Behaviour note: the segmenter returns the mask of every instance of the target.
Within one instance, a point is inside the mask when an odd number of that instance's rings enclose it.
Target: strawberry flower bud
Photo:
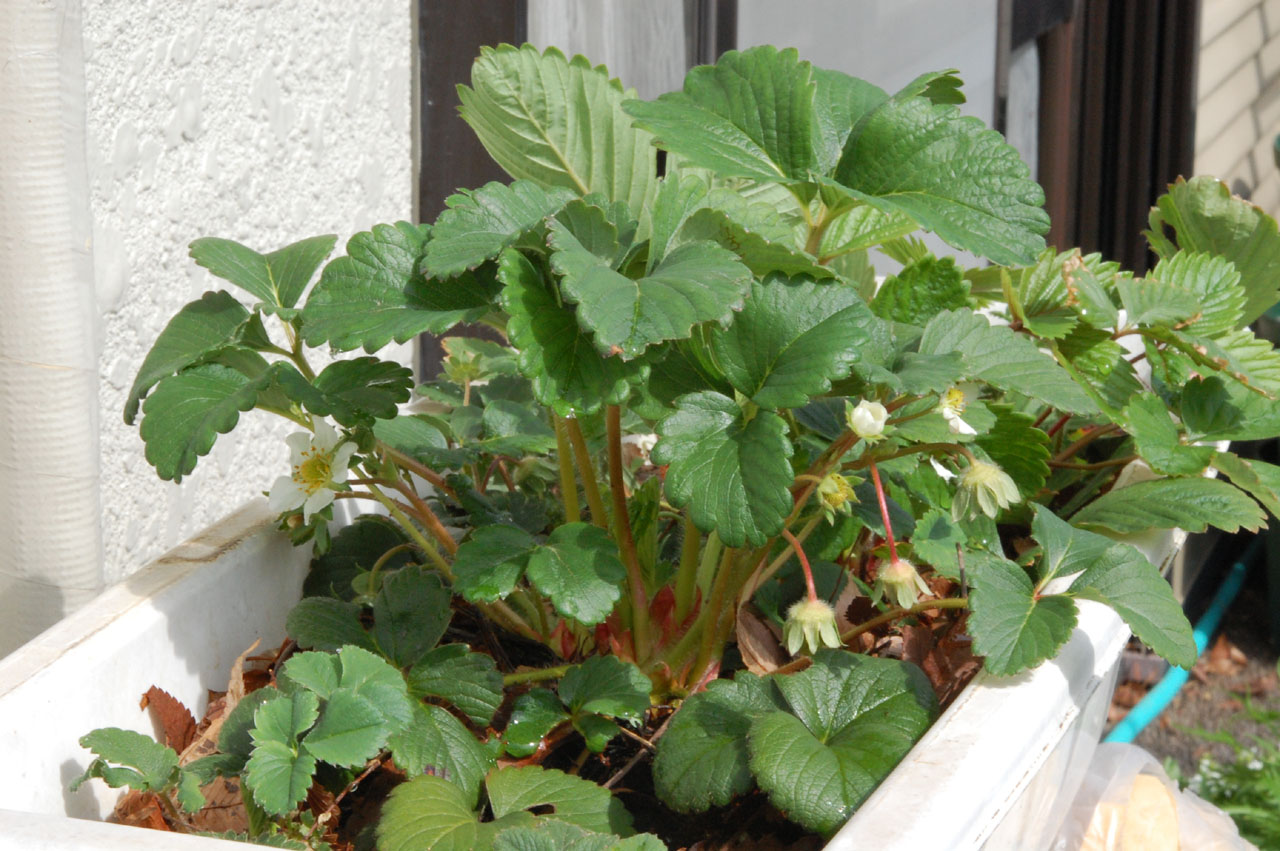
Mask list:
[[[915,604],[919,594],[930,594],[930,590],[918,573],[915,567],[904,559],[898,558],[885,563],[879,568],[874,589],[877,596],[890,599],[901,608],[909,608]]]
[[[1021,501],[1021,497],[1016,484],[999,466],[975,459],[958,477],[958,485],[952,508],[953,518],[957,520],[977,515],[978,510],[989,517],[994,518],[1004,509]]]
[[[806,652],[813,653],[824,647],[837,648],[842,646],[836,627],[835,610],[823,600],[803,598],[788,609],[787,616],[783,631],[784,639],[788,652],[794,655],[803,648]]]
[[[882,438],[888,416],[887,409],[879,402],[870,401],[863,399],[855,408],[846,403],[846,420],[849,428],[859,437],[869,442],[873,442]]]

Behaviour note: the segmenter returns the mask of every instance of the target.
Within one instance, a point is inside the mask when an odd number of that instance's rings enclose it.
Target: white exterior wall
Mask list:
[[[1280,172],[1275,165],[1272,150],[1275,137],[1280,133],[1280,0],[1204,0],[1201,21],[1195,144],[1195,173],[1216,175],[1239,194],[1247,194],[1252,201],[1273,217],[1280,214]]]
[[[313,0],[191,2],[187,0],[83,1],[87,138],[99,328],[103,535],[106,582],[115,582],[270,486],[288,459],[282,439],[294,426],[262,412],[245,413],[238,431],[223,437],[180,486],[160,481],[146,462],[137,428],[124,426],[121,412],[134,375],[159,331],[181,306],[219,283],[187,258],[187,243],[200,236],[222,236],[266,252],[311,234],[338,233],[338,254],[349,235],[376,222],[412,218],[411,114],[412,4],[387,0],[353,3]]]

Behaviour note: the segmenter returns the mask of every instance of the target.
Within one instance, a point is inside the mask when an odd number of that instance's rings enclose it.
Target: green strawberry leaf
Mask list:
[[[483,779],[494,763],[494,757],[459,720],[441,707],[416,703],[412,721],[404,730],[391,736],[387,742],[396,765],[412,777],[428,772],[445,778],[463,789],[472,807],[477,803]]]
[[[996,416],[996,424],[976,437],[975,442],[1013,479],[1024,499],[1030,500],[1042,489],[1049,475],[1050,439],[1044,431],[1034,425],[1034,416],[1012,410],[1009,406],[992,404],[988,407]]]
[[[408,687],[414,697],[437,697],[449,702],[480,727],[488,726],[503,700],[503,682],[492,657],[482,653],[470,652],[466,644],[447,644],[435,648],[423,656],[407,674]]]
[[[815,655],[812,667],[795,675],[773,678],[791,711],[773,710],[758,716],[751,724],[748,740],[751,770],[773,804],[802,826],[826,835],[832,834],[891,771],[938,715],[937,701],[926,676],[916,667],[896,660],[880,659],[839,651],[823,651]]]
[[[1161,259],[1150,275],[1149,279],[1192,294],[1200,304],[1200,316],[1192,320],[1187,328],[1192,333],[1208,336],[1217,336],[1239,327],[1246,300],[1246,293],[1240,285],[1240,274],[1231,262],[1223,257],[1202,252],[1180,251],[1170,257]]]
[[[605,404],[622,404],[630,394],[630,382],[642,375],[638,362],[629,364],[618,357],[602,357],[589,336],[580,329],[573,309],[559,303],[556,295],[531,262],[518,252],[508,249],[500,257],[498,277],[503,283],[502,303],[509,316],[508,333],[512,343],[519,351],[519,364],[522,372],[532,383],[534,395],[541,403],[552,407],[560,414],[588,415],[597,411]]]
[[[545,736],[569,717],[556,694],[547,689],[536,688],[516,698],[509,723],[503,734],[503,745],[507,754],[518,759],[530,756],[536,752]]]
[[[1246,460],[1230,452],[1222,451],[1214,454],[1212,466],[1228,477],[1232,483],[1252,496],[1265,507],[1272,517],[1280,517],[1280,467],[1260,460]]]
[[[430,242],[426,246],[424,268],[430,276],[449,278],[468,270],[473,270],[486,261],[496,258],[504,248],[512,245],[575,197],[574,193],[559,187],[546,188],[530,180],[517,180],[508,185],[493,181],[475,190],[463,190],[445,200],[447,209],[441,213],[432,229]]]
[[[1151,393],[1144,393],[1134,398],[1124,412],[1126,429],[1133,437],[1138,454],[1158,472],[1170,475],[1198,475],[1208,466],[1214,455],[1212,447],[1183,445],[1180,441],[1179,430],[1163,400]]]
[[[866,81],[835,70],[814,68],[812,72],[816,87],[813,112],[818,131],[814,136],[816,171],[828,175],[838,162],[848,137],[860,120],[888,100],[888,94],[882,89]],[[916,228],[913,224],[907,232]]]
[[[437,574],[423,571],[419,566],[410,565],[385,578],[373,605],[374,624],[372,636],[380,651],[398,667],[405,668],[413,665],[441,639],[451,619],[451,592],[445,588]]]
[[[408,539],[402,528],[386,517],[365,514],[359,517],[353,523],[334,534],[329,550],[324,555],[314,558],[303,585],[303,597],[323,596],[349,600],[355,595],[351,583],[358,575],[371,569],[376,560],[394,547],[406,543]],[[398,569],[413,561],[413,552],[401,551],[390,556],[383,566],[386,571]],[[378,421],[388,423],[398,423],[410,418],[400,417],[393,420]]]
[[[404,678],[400,672],[377,654],[356,646],[344,646],[338,652],[342,670],[339,683],[340,689],[366,699],[375,707],[392,732],[398,730],[410,722],[412,715],[412,704]]]
[[[1153,528],[1180,528],[1194,533],[1203,532],[1209,525],[1233,533],[1242,527],[1253,532],[1265,524],[1265,514],[1255,502],[1237,488],[1223,481],[1198,477],[1164,479],[1142,482],[1108,492],[1087,505],[1069,519],[1073,525],[1096,529],[1106,529],[1123,534],[1143,531]]]
[[[79,741],[81,746],[89,749],[99,757],[91,763],[87,771],[70,785],[72,793],[89,778],[102,778],[113,788],[125,785],[141,791],[159,791],[170,784],[178,767],[178,754],[172,749],[143,734],[118,728],[99,728],[82,737]]]
[[[511,593],[527,567],[529,557],[538,544],[529,533],[517,527],[506,525],[491,525],[482,527],[473,532],[471,539],[460,546],[455,556],[453,567],[455,577],[453,591],[471,602],[494,602]]]
[[[513,178],[527,178],[547,187],[563,187],[581,196],[598,191],[611,201],[624,201],[631,210],[640,210],[651,200],[657,184],[656,155],[649,134],[635,127],[623,109],[634,98],[601,66],[592,67],[582,55],[569,60],[554,47],[541,53],[529,43],[517,48],[506,44],[493,48],[485,47],[472,67],[471,86],[459,86],[460,112],[492,157]]]
[[[1137,326],[1173,326],[1184,322],[1201,311],[1201,306],[1195,294],[1183,288],[1147,279],[1125,277],[1116,279],[1117,292],[1125,310],[1127,323]]]
[[[1154,565],[1131,545],[1116,543],[1111,546],[1072,583],[1068,593],[1108,605],[1122,617],[1136,636],[1173,665],[1189,669],[1194,665],[1199,654],[1191,627],[1169,584]]]
[[[1237,326],[1246,326],[1280,300],[1280,233],[1274,220],[1255,205],[1233,195],[1227,185],[1212,177],[1202,176],[1187,181],[1180,177],[1169,188],[1169,192],[1158,199],[1149,216],[1150,231],[1144,232],[1154,251],[1162,258],[1171,258],[1178,248],[1217,255],[1234,264],[1241,277],[1241,283],[1247,295]],[[1175,235],[1177,246],[1165,236],[1165,228],[1171,228]]]
[[[713,348],[723,372],[734,387],[762,407],[799,407],[812,397],[830,390],[832,381],[844,378],[865,361],[865,351],[888,348],[888,331],[849,286],[816,282],[803,277],[791,278],[773,275],[752,283],[746,305],[729,328],[713,333]]]
[[[299,737],[312,726],[318,715],[319,700],[314,693],[304,690],[291,695],[276,697],[263,702],[255,712],[251,737],[255,747],[245,767],[244,781],[252,793],[254,802],[269,814],[282,815],[293,809],[305,796],[316,768],[316,758],[298,745]]]
[[[264,255],[232,240],[217,238],[203,238],[193,241],[189,248],[191,259],[215,275],[239,286],[258,298],[267,312],[275,312],[279,308],[289,309],[294,307],[316,270],[333,249],[337,239],[333,234],[305,239]]]
[[[918,348],[919,353],[936,355],[956,351],[965,357],[969,377],[985,381],[1001,389],[1021,393],[1067,412],[1087,415],[1097,413],[1095,404],[1050,356],[1040,351],[1032,341],[1005,327],[991,325],[986,318],[967,310],[941,312],[926,326]]]
[[[124,412],[124,423],[133,425],[141,400],[156,383],[173,374],[198,363],[234,342],[239,332],[250,318],[250,313],[226,291],[209,291],[200,298],[185,305],[169,322],[156,339],[145,359],[129,391]]]
[[[482,825],[474,811],[475,801],[461,786],[443,778],[427,774],[421,774],[394,788],[384,805],[376,827],[377,847],[383,851],[468,851],[488,847],[495,830],[491,825]]]
[[[794,48],[779,51],[770,45],[723,53],[715,65],[696,67],[686,75],[683,91],[667,93],[650,102],[632,100],[623,106],[636,120],[636,125],[656,134],[658,145],[677,154],[695,166],[714,169],[722,176],[768,181],[783,179],[808,180],[815,165],[813,111],[815,88],[810,63],[800,61]]]
[[[376,225],[372,230],[355,234],[347,244],[347,255],[328,263],[302,311],[303,337],[309,346],[327,343],[340,351],[362,347],[369,352],[377,351],[391,341],[404,342],[423,332],[443,333],[459,322],[477,319],[489,309],[498,287],[485,269],[448,280],[424,277],[419,268],[426,250],[430,229],[401,222],[394,225]]]
[[[252,379],[229,367],[211,363],[193,367],[181,373],[161,379],[143,405],[144,417],[140,430],[145,446],[145,457],[155,468],[160,478],[178,482],[195,468],[198,458],[209,454],[218,435],[230,432],[238,423],[240,414],[253,408],[261,391],[271,382],[268,376]]]
[[[680,812],[701,812],[713,806],[723,806],[754,788],[747,747],[747,735],[754,718],[784,705],[771,680],[740,671],[733,680],[712,680],[706,690],[687,697],[673,718],[667,732],[658,742],[653,767],[655,790],[663,801]]]
[[[584,246],[582,240],[617,244],[616,229],[607,219],[602,209],[575,202],[580,208],[577,227],[572,230],[557,218],[550,223],[551,266],[564,277],[561,286],[566,298],[578,303],[577,320],[584,330],[591,333],[600,355],[619,353],[627,359],[639,356],[650,346],[667,340],[688,338],[694,325],[711,321],[725,325],[743,301],[752,273],[729,251],[711,242],[687,243],[672,250],[643,277],[635,280],[615,270],[606,259]]]
[[[955,546],[967,544],[967,536],[964,531],[951,517],[950,513],[936,508],[930,508],[917,523],[911,541],[913,551],[920,560],[928,564],[941,574],[949,578],[959,579],[959,560]]]
[[[1098,395],[1102,403],[1118,413],[1134,395],[1142,392],[1143,387],[1127,358],[1128,352],[1107,332],[1081,323],[1069,334],[1057,342],[1058,350],[1076,372]]]
[[[1027,263],[1044,248],[1043,234],[1049,229],[1049,219],[1042,207],[1045,197],[1017,153],[1000,134],[973,118],[961,116],[955,106],[929,103],[925,98],[896,96],[884,102],[862,120],[848,138],[833,175],[838,186],[883,211],[909,216],[950,244],[1003,264]]]
[[[337,766],[350,767],[362,766],[385,745],[390,731],[383,714],[372,702],[348,689],[339,689],[330,695],[315,725],[302,742],[305,751],[317,759]]]
[[[682,242],[711,241],[735,253],[753,274],[761,276],[774,272],[790,275],[805,274],[817,279],[834,277],[834,272],[798,248],[791,232],[771,227],[778,222],[777,209],[769,205],[749,203],[740,196],[730,194],[727,199],[719,190],[712,196],[717,206],[700,209],[690,216],[681,228],[679,236]]]
[[[637,723],[641,722],[650,705],[650,692],[653,686],[648,677],[633,664],[611,656],[593,656],[567,672],[561,680],[559,687],[560,698],[573,714],[594,713]]]
[[[1020,566],[993,554],[987,554],[980,560],[971,560],[969,572],[971,586],[968,628],[973,638],[975,653],[984,657],[984,668],[997,676],[1007,676],[1035,666],[1052,657],[1069,638],[1077,620],[1076,604],[1069,597],[1058,595],[1037,597],[1032,581]]]
[[[319,650],[335,651],[345,645],[355,645],[370,650],[377,649],[373,641],[360,622],[361,607],[357,604],[326,597],[308,597],[300,601],[290,612],[286,621],[286,631],[301,647]]]
[[[409,400],[414,382],[411,369],[370,356],[335,361],[326,368],[310,383],[301,374],[283,364],[273,374],[281,389],[293,400],[299,403],[313,414],[332,417],[340,424],[349,427],[374,425],[375,419],[396,418],[399,404]]]
[[[545,545],[540,546],[530,555],[526,572],[527,578],[540,592],[547,595],[558,613],[588,626],[603,622],[621,596],[626,576],[626,570],[619,558],[617,545],[606,530],[588,523],[576,522],[557,527],[550,535]]]
[[[592,782],[557,770],[529,766],[491,771],[486,781],[486,787],[494,818],[499,819],[524,810],[550,808],[542,817],[563,821],[592,831],[627,836],[634,832],[630,815],[621,802],[606,789]]]
[[[794,477],[788,460],[793,452],[782,417],[761,409],[750,419],[732,399],[712,391],[684,395],[677,400],[676,410],[657,426],[661,439],[651,454],[655,463],[669,465],[665,483],[666,496],[675,507],[687,508],[694,523],[704,532],[716,531],[727,546],[759,545],[779,531],[793,504],[789,489]]]
[[[316,651],[308,651],[292,655],[277,675],[277,685],[282,693],[290,695],[303,688],[313,692],[322,699],[327,699],[339,687],[341,667],[338,657],[332,653]]]
[[[1089,568],[1116,542],[1104,536],[1074,527],[1045,507],[1037,504],[1032,522],[1032,535],[1041,547],[1042,555],[1034,567],[1037,591],[1056,576],[1068,576]]]
[[[967,307],[969,303],[969,283],[962,278],[961,270],[950,257],[939,259],[930,254],[921,260],[909,264],[900,272],[884,281],[870,306],[876,315],[889,320],[923,327],[934,315],[943,310]]]

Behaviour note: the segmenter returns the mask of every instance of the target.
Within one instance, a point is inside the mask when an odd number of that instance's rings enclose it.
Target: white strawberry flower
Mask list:
[[[977,433],[975,429],[961,418],[967,405],[976,395],[973,389],[961,385],[952,387],[942,394],[939,404],[939,409],[952,434],[965,435],[973,435]]]
[[[323,420],[317,419],[315,423],[315,433],[300,432],[289,435],[285,440],[291,451],[291,474],[279,477],[272,486],[269,497],[270,508],[277,512],[289,512],[302,508],[304,522],[309,522],[312,515],[334,502],[336,489],[346,482],[350,460],[357,447],[351,440],[339,444],[339,436],[333,427]]]
[[[849,427],[857,436],[870,443],[881,439],[888,419],[887,409],[881,403],[862,399],[856,407],[852,407],[846,402],[846,420]]]

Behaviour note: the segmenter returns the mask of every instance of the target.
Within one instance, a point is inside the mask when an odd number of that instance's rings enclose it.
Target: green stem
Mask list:
[[[713,580],[715,567],[720,558],[723,548],[723,544],[719,538],[718,533],[714,530],[709,533],[707,543],[704,549],[696,574],[696,585],[702,592],[704,600],[710,592],[711,584]]]
[[[367,486],[375,499],[381,503],[419,546],[445,578],[452,584],[453,578],[450,566],[437,549],[422,533],[412,521],[398,506],[395,501],[383,494],[376,484],[369,482]]]
[[[551,414],[557,442],[557,456],[561,491],[564,507],[566,523],[578,522],[580,518],[580,507],[572,460],[572,451],[563,418]]]
[[[307,361],[303,352],[303,348],[301,337],[299,336],[293,340],[293,348],[288,356],[298,368],[304,377],[309,381],[314,381],[316,374]]]
[[[684,518],[684,535],[679,566],[677,570],[675,589],[676,604],[674,620],[676,624],[683,623],[693,609],[697,584],[698,564],[701,539],[700,532],[687,514]]]
[[[788,561],[792,555],[793,545],[788,541],[788,546],[766,567],[754,573],[744,585],[739,597],[739,604],[744,603]],[[795,536],[795,540],[802,544],[813,531],[824,516],[819,512],[813,516]]]
[[[594,524],[604,529],[608,528],[607,512],[602,499],[587,445],[576,418],[566,418],[564,421],[592,518]]]
[[[700,618],[702,633],[699,653],[691,670],[695,682],[701,678],[711,661],[730,577],[732,573],[733,559],[736,552],[735,548],[727,548],[722,555],[713,586],[711,597],[705,612],[705,618]]]
[[[1052,458],[1049,464],[1065,462],[1090,443],[1099,438],[1120,430],[1119,426],[1115,424],[1106,424],[1106,425],[1094,427],[1090,431]]]
[[[385,565],[395,554],[415,546],[413,543],[406,542],[395,546],[389,549],[375,561],[370,570],[368,587],[375,587],[376,579],[380,571]]]
[[[1105,461],[1090,463],[1070,463],[1055,461],[1048,461],[1050,468],[1082,470],[1097,470],[1104,469],[1115,466],[1122,466],[1138,459],[1138,455],[1130,455]]]
[[[627,505],[622,460],[620,409],[618,405],[608,405],[606,411],[606,432],[608,448],[609,479],[614,515],[614,536],[619,546],[623,562],[627,570],[632,613],[631,622],[636,661],[647,660],[651,647],[648,625],[648,601],[631,527]]]
[[[960,454],[966,457],[971,463],[977,460],[975,455],[965,445],[956,443],[940,442],[936,443],[924,443],[911,445],[889,454],[862,458],[845,465],[846,469],[860,469],[864,467],[871,466],[876,462],[882,462],[919,453],[946,452],[950,454]]]
[[[841,641],[846,644],[857,636],[881,625],[899,618],[917,614],[933,609],[954,609],[968,607],[968,597],[955,598],[937,599],[918,603],[908,608],[895,608],[873,618],[845,632],[841,637]]]
[[[551,679],[556,679],[564,676],[573,665],[564,665],[509,674],[503,676],[503,687],[533,682],[539,682]]]
[[[380,441],[376,445],[376,451],[383,454],[397,465],[417,475],[427,481],[440,492],[448,496],[456,502],[458,498],[456,493],[439,474],[424,465],[413,458]]]

